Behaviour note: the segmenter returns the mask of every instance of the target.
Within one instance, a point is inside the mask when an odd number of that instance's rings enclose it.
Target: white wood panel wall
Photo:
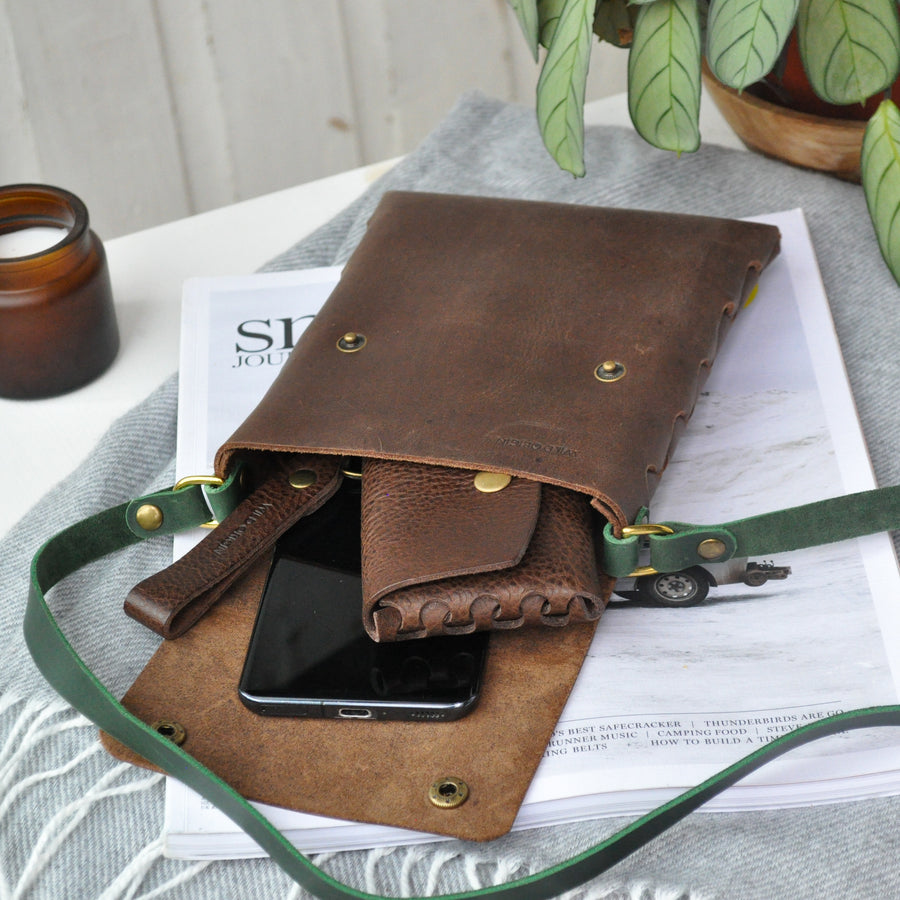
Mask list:
[[[505,100],[531,105],[538,73],[505,0],[143,0],[0,0],[0,185],[35,180],[67,187],[86,200],[96,232],[109,238],[409,151],[438,123],[465,90],[476,89]],[[625,90],[625,54],[610,47],[597,48],[592,61],[588,99]]]

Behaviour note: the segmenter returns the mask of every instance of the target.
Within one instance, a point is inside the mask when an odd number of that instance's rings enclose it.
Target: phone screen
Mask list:
[[[278,543],[257,616],[239,688],[242,701],[255,712],[270,715],[437,721],[458,718],[470,711],[477,701],[488,638],[487,633],[436,637],[390,643],[374,643],[362,625],[362,592],[360,574],[360,481],[346,478],[336,495],[319,510],[301,520]]]

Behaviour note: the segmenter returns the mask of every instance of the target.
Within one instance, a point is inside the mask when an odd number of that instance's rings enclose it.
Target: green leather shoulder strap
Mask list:
[[[49,683],[73,706],[116,739],[134,750],[145,759],[187,784],[228,815],[296,881],[321,898],[376,898],[335,881],[295,849],[275,827],[228,785],[177,746],[131,714],[101,684],[65,638],[47,604],[44,594],[54,585],[84,565],[152,535],[203,524],[210,517],[202,487],[193,485],[181,491],[162,492],[101,512],[66,529],[49,540],[35,555],[24,623],[25,639],[35,662]],[[577,856],[528,877],[505,884],[446,896],[456,898],[494,897],[523,899],[556,897],[602,873],[735,782],[771,760],[808,741],[850,729],[900,724],[900,706],[882,706],[843,713],[808,724],[775,740]],[[135,519],[135,511],[148,504],[165,510],[162,520],[168,524],[146,532]],[[215,511],[228,509],[234,478],[216,490]],[[898,507],[895,490],[868,497],[870,513],[872,501]],[[789,530],[790,510],[778,521]],[[900,515],[891,516],[889,524],[898,524]]]
[[[603,570],[614,577],[624,577],[643,565],[660,572],[676,572],[692,566],[750,556],[765,556],[839,541],[900,528],[900,486],[891,486],[832,498],[718,525],[703,526],[671,521],[626,530],[624,535],[616,536],[611,525],[605,527],[603,545]]]

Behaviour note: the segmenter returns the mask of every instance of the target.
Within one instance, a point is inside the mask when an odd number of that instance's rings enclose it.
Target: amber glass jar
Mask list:
[[[0,188],[0,236],[34,228],[59,228],[60,240],[45,249],[20,256],[0,256],[0,396],[21,399],[47,397],[70,391],[91,381],[108,368],[118,352],[119,340],[105,253],[101,241],[89,228],[88,212],[82,201],[70,192],[46,185],[20,184]]]

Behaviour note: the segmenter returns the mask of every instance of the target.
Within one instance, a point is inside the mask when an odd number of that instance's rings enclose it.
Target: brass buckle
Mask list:
[[[176,492],[192,486],[212,486],[219,487],[223,485],[224,481],[221,477],[214,475],[194,475],[192,476],[186,476],[178,480],[174,486],[172,491]],[[207,522],[198,527],[209,529],[213,529],[217,527],[219,523],[214,517]]]
[[[356,480],[361,480],[362,476],[362,461],[357,458],[343,458],[341,462],[341,472],[345,477]]]
[[[622,536],[625,537],[670,534],[674,533],[673,529],[665,525],[653,523],[638,524],[623,526],[621,530]]]
[[[623,526],[621,530],[623,538],[645,536],[673,534],[674,530],[667,526],[656,523],[643,523],[627,526]],[[659,574],[657,570],[650,566],[643,566],[636,569],[626,577],[639,577],[649,575]]]

